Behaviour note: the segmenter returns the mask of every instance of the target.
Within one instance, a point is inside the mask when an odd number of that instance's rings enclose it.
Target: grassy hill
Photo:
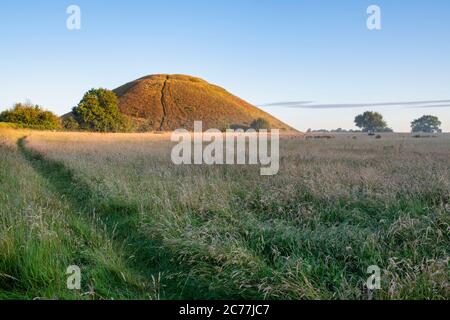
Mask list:
[[[249,127],[252,121],[258,118],[264,118],[269,122],[272,128],[284,130],[294,130],[289,126],[267,113],[231,94],[224,89],[198,78],[184,75],[161,75],[147,76],[133,81],[113,90],[118,95],[120,103],[119,107],[122,112],[132,118],[141,130],[157,130],[166,131],[181,128],[192,129],[194,121],[202,120],[204,129],[212,128],[223,129],[230,127]]]

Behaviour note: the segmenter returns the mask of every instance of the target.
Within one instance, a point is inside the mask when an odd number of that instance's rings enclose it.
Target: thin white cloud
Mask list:
[[[263,104],[259,105],[259,106],[263,107],[280,106],[289,107],[293,106],[304,105],[312,103],[314,101],[282,101],[284,102],[279,102]]]
[[[450,107],[450,100],[430,100],[426,101],[415,101],[393,102],[371,103],[359,103],[337,104],[315,104],[311,102],[306,101],[288,102],[278,102],[267,104],[259,105],[263,107],[266,106],[274,106],[290,108],[315,109],[323,109],[358,108],[366,108],[381,107],[390,106],[397,107],[420,108],[425,108]]]
[[[428,104],[430,105],[414,106],[408,107],[411,108],[446,108],[450,107],[450,104]]]

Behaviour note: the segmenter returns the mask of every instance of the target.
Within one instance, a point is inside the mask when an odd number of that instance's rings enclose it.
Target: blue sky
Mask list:
[[[0,55],[0,110],[11,107],[14,102],[30,100],[60,114],[68,112],[81,98],[84,92],[93,87],[113,88],[147,74],[162,73],[178,73],[196,75],[222,87],[271,113],[301,130],[309,128],[353,128],[354,116],[366,110],[375,110],[382,113],[390,126],[399,131],[408,131],[410,121],[426,113],[440,116],[445,132],[450,130],[450,0],[371,1],[359,0],[188,0],[150,1],[76,0],[68,1],[2,0],[0,7],[1,50]],[[366,28],[367,6],[375,4],[381,8],[382,30],[372,32]],[[69,31],[66,27],[66,9],[73,3],[81,8],[81,30]],[[409,105],[402,102],[433,101],[447,102]],[[295,103],[285,106],[277,102],[310,101],[309,105]]]

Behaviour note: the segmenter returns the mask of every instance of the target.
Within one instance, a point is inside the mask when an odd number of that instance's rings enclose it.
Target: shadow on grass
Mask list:
[[[222,295],[218,292],[212,292],[208,289],[209,283],[201,282],[188,276],[190,269],[174,262],[173,253],[163,247],[161,243],[139,232],[139,217],[138,208],[124,203],[114,203],[98,197],[88,185],[76,177],[73,171],[60,162],[47,159],[37,152],[31,150],[26,147],[26,136],[17,141],[19,151],[28,161],[37,173],[49,182],[54,192],[61,195],[75,211],[86,217],[95,214],[105,226],[115,246],[124,251],[127,257],[134,257],[125,263],[128,268],[151,283],[161,275],[160,286],[160,299],[206,299],[233,298]]]

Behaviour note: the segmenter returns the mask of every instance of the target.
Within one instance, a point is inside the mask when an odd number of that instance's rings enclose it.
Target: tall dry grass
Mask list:
[[[125,243],[143,245],[136,252],[155,274],[159,274],[164,297],[217,298],[368,298],[364,286],[367,266],[378,265],[382,270],[382,289],[374,293],[375,298],[447,298],[449,294],[448,250],[449,242],[450,140],[447,135],[433,139],[415,139],[405,135],[385,135],[379,141],[362,135],[340,135],[331,140],[310,140],[294,136],[282,138],[280,173],[273,177],[260,177],[258,166],[174,166],[170,160],[171,144],[167,135],[111,135],[34,133],[27,140],[27,147],[53,161],[64,164],[74,175],[74,183],[90,190],[86,200],[106,221],[110,221]]]

